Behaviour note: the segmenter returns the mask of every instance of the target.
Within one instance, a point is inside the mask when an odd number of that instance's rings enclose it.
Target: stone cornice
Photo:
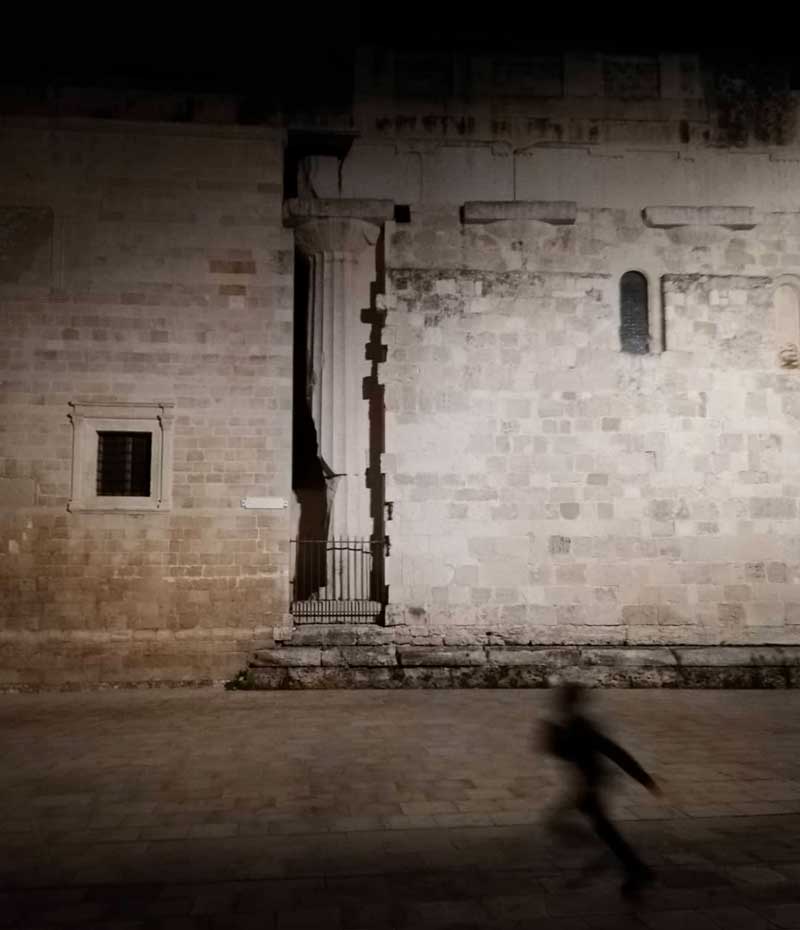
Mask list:
[[[738,230],[752,229],[761,222],[761,216],[754,208],[746,206],[694,206],[663,205],[659,206],[648,206],[643,209],[642,214],[645,224],[653,228],[672,228],[682,226],[718,226]]]
[[[535,221],[558,225],[571,225],[575,223],[577,214],[577,204],[573,201],[469,201],[463,204],[462,219],[465,224],[489,223],[503,221]]]

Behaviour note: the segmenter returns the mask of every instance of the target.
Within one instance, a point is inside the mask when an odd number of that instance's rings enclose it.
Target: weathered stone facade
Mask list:
[[[498,87],[509,75],[476,55],[463,70],[434,69],[424,106],[420,87],[405,88],[410,59],[361,59],[374,92],[361,97],[354,116],[359,133],[345,159],[309,158],[305,196],[356,203],[366,197],[389,198],[410,208],[403,221],[386,223],[382,254],[385,361],[378,369],[385,391],[385,495],[391,506],[387,623],[380,661],[367,651],[375,640],[306,629],[280,632],[281,643],[322,652],[294,662],[285,651],[254,663],[263,684],[329,683],[334,654],[343,643],[362,643],[363,654],[340,655],[350,683],[388,686],[429,674],[410,670],[408,650],[422,649],[441,682],[492,684],[498,667],[519,668],[524,647],[565,644],[618,644],[614,660],[635,669],[643,683],[701,684],[705,672],[649,671],[638,644],[796,644],[798,635],[797,410],[797,349],[800,338],[800,176],[793,134],[795,99],[783,98],[780,134],[742,129],[735,140],[724,134],[695,58],[667,56],[648,62],[566,55],[559,87],[545,63],[511,94]],[[622,351],[620,281],[631,270],[647,281],[647,340],[635,354]],[[560,667],[550,654],[536,653],[521,680],[543,681]],[[474,96],[449,84],[449,74],[469,75]],[[705,676],[747,685],[752,673]],[[291,670],[266,674],[286,659]]]
[[[281,226],[282,138],[281,131],[88,123],[10,122],[3,124],[0,157],[0,237],[0,366],[2,373],[0,487],[0,685],[15,685],[221,679],[236,671],[288,601],[288,510],[242,510],[242,497],[290,494],[292,306],[292,238]],[[70,509],[73,449],[72,404],[172,404],[171,508],[154,512],[95,512]],[[11,227],[25,210],[32,218],[23,237]]]
[[[594,668],[592,647],[622,647],[643,683],[698,684],[697,662],[677,647],[796,645],[800,634],[800,482],[800,151],[792,92],[731,102],[729,81],[691,55],[452,56],[365,52],[356,61],[356,91],[348,113],[295,115],[280,128],[7,120],[0,155],[0,291],[4,414],[0,466],[0,685],[215,679],[230,675],[259,647],[258,674],[265,686],[352,684],[542,683],[569,652]],[[292,406],[296,425],[305,416],[323,531],[387,541],[385,625],[291,621],[289,540],[302,522],[301,488],[291,488]],[[76,499],[72,415],[124,416],[135,403],[165,432],[159,460],[171,501],[110,513],[99,496]],[[644,331],[622,351],[620,282],[631,271],[642,281]],[[783,684],[795,683],[794,654],[778,653],[767,664]],[[299,311],[308,330],[292,355]]]
[[[795,218],[770,217],[756,230],[745,232],[692,227],[650,231],[636,214],[596,210],[583,212],[566,232],[541,224],[502,223],[453,230],[439,253],[416,245],[414,224],[393,235],[387,322],[387,494],[394,502],[392,573],[395,619],[470,626],[514,641],[735,642],[794,641],[797,524],[793,474],[798,463],[795,372],[780,366],[773,265],[794,252],[800,227]],[[619,352],[619,272],[629,251],[639,252],[636,268],[670,270],[650,279],[662,292],[665,351],[641,356]],[[448,262],[445,251],[454,241],[461,256]]]

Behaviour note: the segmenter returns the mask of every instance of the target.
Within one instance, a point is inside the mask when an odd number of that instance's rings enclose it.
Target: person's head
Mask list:
[[[583,686],[576,682],[565,682],[559,687],[557,698],[559,708],[566,713],[574,713],[578,711],[585,701],[585,690]]]

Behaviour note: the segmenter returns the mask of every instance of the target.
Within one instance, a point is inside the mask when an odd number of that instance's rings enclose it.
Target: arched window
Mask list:
[[[628,271],[620,278],[620,339],[622,352],[646,355],[649,351],[649,324],[647,280],[643,274],[635,271]]]

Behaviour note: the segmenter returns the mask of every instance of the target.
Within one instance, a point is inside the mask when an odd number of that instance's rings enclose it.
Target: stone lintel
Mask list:
[[[575,223],[577,214],[577,206],[575,201],[471,201],[464,203],[462,217],[465,224],[489,223],[503,221],[535,221],[558,225],[571,225]]]
[[[386,199],[319,199],[293,198],[285,202],[283,210],[284,226],[293,227],[311,220],[332,219],[356,219],[378,224],[391,220],[394,215],[394,201]]]
[[[682,226],[719,226],[737,230],[746,230],[754,228],[761,221],[761,217],[754,208],[746,206],[689,206],[663,205],[645,207],[642,214],[645,224],[652,228],[670,228]]]

